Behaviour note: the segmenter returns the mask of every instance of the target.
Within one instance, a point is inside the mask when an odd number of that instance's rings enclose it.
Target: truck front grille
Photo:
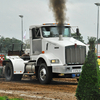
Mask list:
[[[74,65],[78,64],[79,65],[84,63],[85,62],[86,52],[86,47],[84,46],[76,45],[78,46],[72,45],[74,46],[69,46],[65,47],[65,58],[66,64],[70,65]]]

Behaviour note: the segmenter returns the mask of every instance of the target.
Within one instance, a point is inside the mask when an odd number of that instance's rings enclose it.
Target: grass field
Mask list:
[[[20,98],[16,98],[10,99],[6,96],[2,97],[0,97],[0,100],[24,100]]]

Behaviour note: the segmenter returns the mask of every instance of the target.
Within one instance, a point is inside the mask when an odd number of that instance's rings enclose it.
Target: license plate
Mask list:
[[[83,70],[79,69],[73,69],[72,72],[81,72]]]

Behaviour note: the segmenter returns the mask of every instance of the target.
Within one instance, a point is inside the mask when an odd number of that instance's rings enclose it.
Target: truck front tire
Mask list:
[[[45,63],[41,63],[39,67],[38,74],[38,79],[41,84],[49,84],[51,82],[52,78],[52,71],[51,67],[47,67]]]

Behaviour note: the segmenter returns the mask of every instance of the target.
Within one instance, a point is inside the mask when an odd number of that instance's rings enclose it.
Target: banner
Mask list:
[[[23,37],[24,40],[26,37],[26,32],[25,30]]]

